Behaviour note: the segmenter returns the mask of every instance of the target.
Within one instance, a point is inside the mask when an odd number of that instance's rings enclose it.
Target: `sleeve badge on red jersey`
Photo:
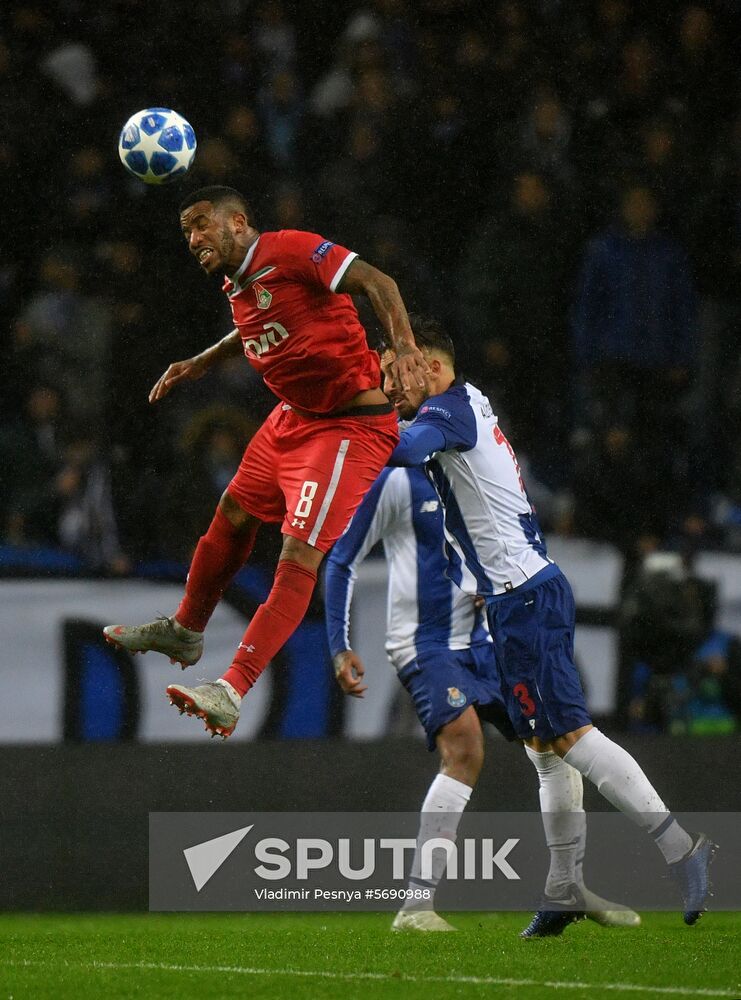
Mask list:
[[[311,261],[318,265],[329,251],[335,244],[330,241],[323,241],[315,250],[311,256]]]

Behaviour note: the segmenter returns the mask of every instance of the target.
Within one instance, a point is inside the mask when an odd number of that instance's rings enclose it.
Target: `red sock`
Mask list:
[[[187,579],[185,594],[174,616],[179,624],[191,630],[203,631],[225,590],[251,553],[258,527],[257,522],[251,522],[248,530],[238,530],[218,506],[214,517],[205,535],[200,538],[191,563]]]
[[[290,560],[280,560],[276,571],[272,588],[265,603],[259,607],[244,635],[231,666],[223,676],[242,696],[250,689],[269,662],[295,631],[306,613],[317,578],[317,572]]]

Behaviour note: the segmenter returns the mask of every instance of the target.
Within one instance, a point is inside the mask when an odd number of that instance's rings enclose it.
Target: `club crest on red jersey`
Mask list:
[[[264,310],[269,308],[272,302],[272,293],[267,290],[266,288],[256,281],[252,286],[256,296],[257,308]]]

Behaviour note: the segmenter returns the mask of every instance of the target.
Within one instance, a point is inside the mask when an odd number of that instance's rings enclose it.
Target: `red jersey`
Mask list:
[[[240,268],[224,286],[248,361],[278,397],[292,406],[321,415],[343,408],[360,391],[380,387],[380,366],[377,354],[368,347],[366,335],[350,295],[336,293],[337,287],[356,254],[313,233],[290,230],[262,233],[249,250]]]

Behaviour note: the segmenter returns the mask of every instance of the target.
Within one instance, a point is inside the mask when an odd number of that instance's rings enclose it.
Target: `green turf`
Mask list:
[[[455,914],[451,918],[461,931],[456,934],[391,934],[389,914],[265,914],[257,915],[73,915],[0,915],[0,1000],[30,998],[130,998],[274,998],[282,1000],[421,998],[439,1000],[457,997],[564,998],[707,996],[741,997],[741,914],[709,914],[696,928],[685,928],[676,914],[645,914],[643,926],[635,930],[605,930],[587,922],[570,927],[560,939],[521,941],[516,935],[528,918],[523,914]],[[325,977],[295,973],[327,973]]]

